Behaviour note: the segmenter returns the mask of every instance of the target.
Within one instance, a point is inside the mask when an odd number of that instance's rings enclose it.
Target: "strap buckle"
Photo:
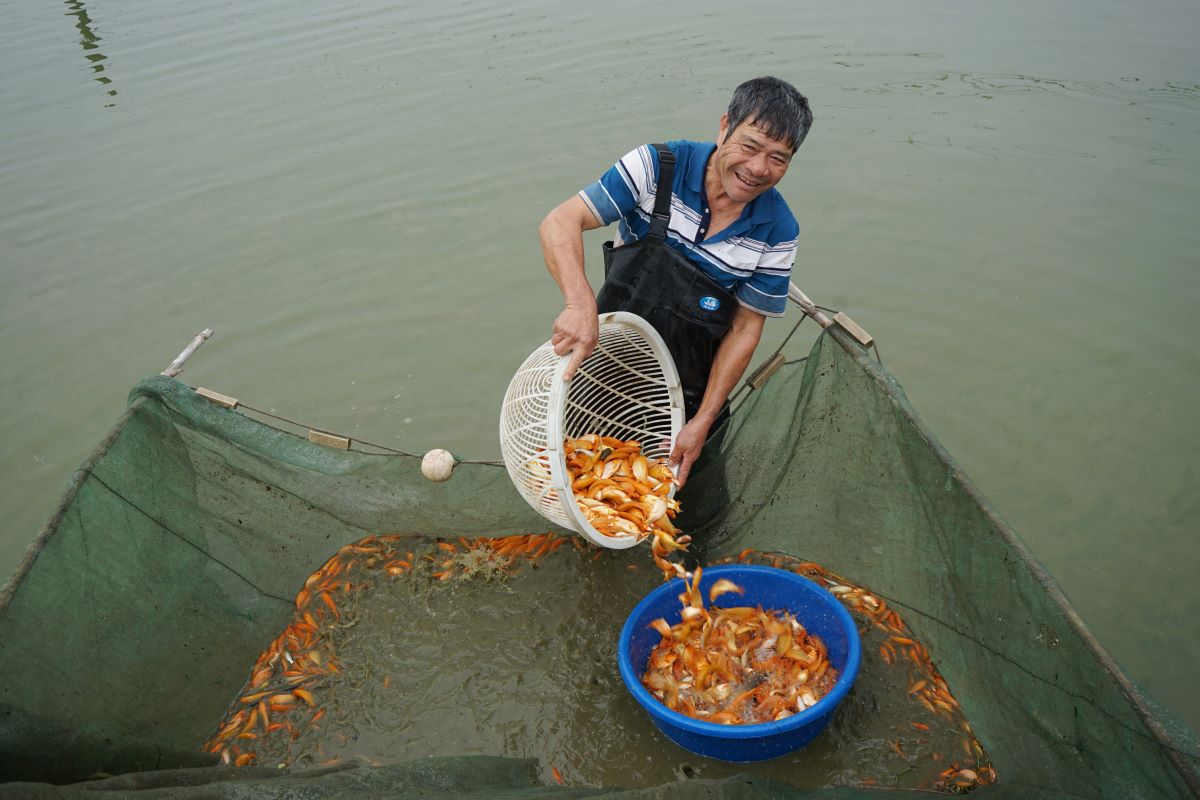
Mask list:
[[[664,214],[652,213],[650,228],[647,236],[661,239],[665,239],[670,220],[670,214]]]

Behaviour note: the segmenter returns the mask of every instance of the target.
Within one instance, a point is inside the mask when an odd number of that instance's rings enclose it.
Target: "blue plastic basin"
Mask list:
[[[717,599],[718,606],[761,606],[766,610],[789,610],[809,632],[818,636],[826,646],[832,666],[840,672],[838,682],[816,705],[780,721],[746,725],[725,725],[701,721],[668,709],[640,683],[649,655],[662,638],[648,623],[662,616],[671,626],[680,621],[682,606],[677,596],[685,589],[683,579],[676,579],[655,589],[632,610],[621,631],[618,650],[619,671],[626,686],[661,731],[676,744],[699,755],[730,762],[761,761],[781,756],[804,746],[827,726],[836,708],[851,687],[859,669],[862,649],[857,629],[849,613],[833,595],[810,580],[784,570],[758,566],[732,565],[703,569],[700,588],[707,604],[708,590],[717,579],[727,578],[745,589],[744,595],[726,594]]]

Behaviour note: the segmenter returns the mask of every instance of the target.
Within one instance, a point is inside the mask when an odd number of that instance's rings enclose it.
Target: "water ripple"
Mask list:
[[[1034,93],[1097,98],[1131,104],[1165,106],[1193,112],[1200,112],[1200,85],[1170,80],[1158,86],[1137,88],[1108,81],[1074,81],[1017,74],[1013,75],[998,74],[994,75],[946,72],[862,85],[854,88],[867,94],[906,94],[962,96],[974,96],[990,99],[996,95]]]
[[[1157,166],[1169,167],[1173,169],[1182,169],[1192,171],[1200,171],[1200,159],[1178,158],[1155,158],[1153,159],[1148,159],[1146,163]]]
[[[1052,145],[1036,144],[1016,144],[1013,149],[1032,154],[1053,157],[1090,158],[1096,158],[1095,154]]]

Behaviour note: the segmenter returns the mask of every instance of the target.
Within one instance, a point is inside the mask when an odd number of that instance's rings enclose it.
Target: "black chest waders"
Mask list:
[[[662,337],[675,361],[683,390],[686,418],[691,419],[699,409],[717,350],[732,322],[738,303],[732,294],[690,262],[686,257],[665,242],[670,216],[675,156],[665,144],[654,144],[661,164],[649,234],[643,239],[617,247],[611,241],[604,243],[605,281],[597,295],[598,312],[624,311],[636,314],[647,320]]]

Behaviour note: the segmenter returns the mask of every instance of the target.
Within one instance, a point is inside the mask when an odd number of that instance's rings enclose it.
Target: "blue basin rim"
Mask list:
[[[725,595],[718,599],[717,606],[761,605],[767,610],[788,610],[795,614],[808,631],[819,636],[829,648],[832,665],[840,671],[839,679],[832,689],[813,706],[780,721],[740,725],[726,725],[702,721],[669,709],[641,684],[641,671],[635,672],[631,653],[634,637],[652,620],[661,616],[672,626],[680,621],[682,608],[677,596],[685,589],[683,579],[678,578],[657,588],[640,601],[628,617],[621,631],[618,649],[618,664],[622,679],[639,704],[658,721],[694,735],[730,740],[758,739],[797,730],[828,716],[853,685],[861,660],[861,645],[854,619],[835,596],[811,580],[786,570],[754,565],[723,565],[702,570],[701,589],[707,604],[707,590],[719,578],[729,579],[746,589],[746,595]],[[838,664],[829,638],[818,629],[829,625],[810,624],[814,605],[821,614],[828,614],[846,634],[847,646],[843,665]],[[768,583],[774,588],[792,593],[804,603],[763,603],[755,598],[756,590]],[[650,629],[653,638],[650,650],[661,640],[660,634]],[[674,606],[668,610],[661,608],[665,597]]]

